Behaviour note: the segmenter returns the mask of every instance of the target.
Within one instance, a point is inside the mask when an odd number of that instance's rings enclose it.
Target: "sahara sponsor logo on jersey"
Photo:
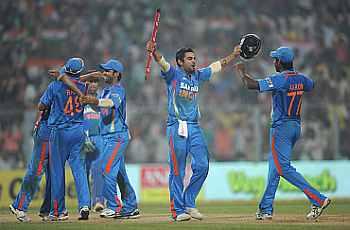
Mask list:
[[[197,96],[199,89],[199,87],[197,85],[191,86],[188,84],[184,82],[181,82],[180,85],[180,90],[178,95],[188,100],[194,100]]]

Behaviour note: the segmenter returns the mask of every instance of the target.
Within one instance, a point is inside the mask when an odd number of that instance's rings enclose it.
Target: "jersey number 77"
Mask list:
[[[303,91],[294,91],[286,93],[288,97],[287,101],[289,102],[288,111],[288,116],[300,116],[301,112],[302,99]]]

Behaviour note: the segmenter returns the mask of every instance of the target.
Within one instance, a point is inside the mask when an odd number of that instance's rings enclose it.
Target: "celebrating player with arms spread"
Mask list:
[[[272,219],[273,209],[273,203],[279,182],[281,176],[304,192],[312,204],[311,208],[311,212],[306,215],[307,219],[315,220],[321,215],[323,210],[329,205],[331,200],[312,187],[296,169],[292,166],[290,161],[293,147],[300,136],[301,110],[302,99],[304,92],[310,92],[314,87],[314,81],[302,74],[295,71],[293,67],[294,52],[288,47],[279,47],[276,51],[272,51],[270,55],[274,60],[275,69],[278,73],[264,79],[256,80],[246,73],[243,63],[236,64],[236,68],[245,86],[249,89],[259,90],[261,92],[272,92],[273,107],[272,110],[272,126],[270,130],[271,144],[271,152],[269,156],[269,168],[268,179],[266,189],[262,199],[259,205],[259,209],[256,215],[257,220]]]
[[[168,142],[170,150],[169,155],[170,170],[169,181],[169,187],[172,217],[177,221],[184,221],[193,218],[201,220],[204,216],[196,209],[195,200],[207,176],[209,167],[209,154],[203,133],[199,125],[199,121],[200,115],[197,97],[202,83],[209,80],[213,74],[218,72],[240,54],[240,46],[236,46],[230,55],[220,60],[213,63],[206,68],[196,69],[196,56],[194,50],[190,48],[182,48],[176,52],[176,60],[177,66],[171,66],[160,53],[156,50],[154,42],[148,40],[147,47],[147,51],[153,53],[153,57],[158,63],[162,71],[161,77],[165,80],[167,86],[168,100],[168,111],[167,132]],[[193,173],[188,186],[184,191],[183,179],[185,174],[186,160],[188,154],[192,155],[192,169]]]

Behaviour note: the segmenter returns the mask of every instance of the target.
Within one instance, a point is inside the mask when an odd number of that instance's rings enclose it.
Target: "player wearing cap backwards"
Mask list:
[[[177,51],[176,56],[177,67],[171,65],[165,59],[156,49],[154,42],[148,40],[147,47],[147,51],[153,53],[153,57],[158,63],[162,71],[161,76],[165,81],[167,87],[168,101],[168,110],[167,133],[169,148],[169,161],[170,169],[169,180],[170,202],[172,217],[175,221],[185,221],[194,218],[199,220],[203,219],[203,215],[196,208],[195,200],[207,176],[209,168],[209,154],[206,142],[202,131],[199,124],[200,115],[198,101],[198,96],[201,85],[233,60],[239,56],[241,50],[239,44],[235,47],[233,52],[228,56],[220,60],[213,63],[207,67],[201,69],[197,69],[196,64],[196,56],[194,50],[190,48],[183,48]],[[192,175],[189,184],[185,190],[183,182],[188,154],[192,156]]]
[[[305,193],[312,204],[311,211],[306,215],[307,219],[316,220],[322,213],[325,208],[330,204],[331,200],[312,187],[296,169],[292,166],[290,161],[293,147],[300,136],[301,129],[300,124],[301,123],[302,99],[305,92],[309,92],[314,88],[315,82],[303,74],[295,71],[293,65],[294,54],[291,48],[287,47],[281,47],[276,50],[271,52],[270,56],[273,58],[275,68],[277,73],[270,76],[264,79],[255,80],[246,72],[243,63],[238,63],[235,66],[246,88],[257,90],[260,92],[272,92],[272,126],[270,130],[270,138],[271,152],[269,156],[269,169],[266,189],[259,206],[256,216],[256,220],[272,219],[273,211],[273,203],[279,182],[281,176]]]
[[[136,218],[140,217],[140,213],[137,207],[136,195],[134,190],[129,181],[125,167],[124,154],[129,142],[129,132],[126,120],[126,95],[125,90],[120,82],[124,68],[122,64],[118,60],[112,59],[106,63],[99,66],[103,69],[103,75],[106,80],[107,85],[103,90],[99,99],[88,96],[82,98],[82,103],[94,104],[100,107],[100,133],[103,139],[104,147],[102,157],[102,166],[104,183],[103,184],[103,195],[107,202],[107,207],[101,212],[100,216],[106,218]],[[119,199],[117,193],[117,182],[121,193],[122,203]],[[95,75],[93,73],[89,75]]]
[[[83,108],[80,103],[78,95],[71,90],[66,84],[60,81],[54,81],[49,85],[47,90],[41,99],[39,105],[39,110],[44,110],[51,108],[48,124],[51,129],[49,141],[50,157],[50,163],[49,163],[51,178],[51,209],[49,218],[52,220],[63,220],[67,219],[65,214],[66,210],[65,205],[65,162],[68,161],[71,168],[77,190],[79,214],[79,220],[87,220],[89,215],[90,200],[88,184],[85,168],[85,162],[84,155],[80,154],[85,139],[85,135],[83,127]],[[61,74],[64,72],[75,84],[81,92],[86,92],[86,86],[78,80],[81,72],[84,68],[84,61],[80,58],[70,58],[61,70]]]

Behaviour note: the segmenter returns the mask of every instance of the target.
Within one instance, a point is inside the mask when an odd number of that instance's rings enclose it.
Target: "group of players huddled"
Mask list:
[[[39,113],[33,134],[34,144],[31,161],[30,161],[20,190],[14,202],[10,205],[10,209],[17,219],[24,222],[31,221],[27,214],[28,207],[37,189],[44,171],[46,175],[46,182],[45,197],[39,213],[43,220],[68,220],[68,212],[65,206],[65,164],[68,160],[74,179],[78,198],[79,220],[87,220],[92,205],[95,212],[100,212],[100,216],[106,218],[138,218],[140,214],[137,206],[136,195],[126,172],[124,158],[124,152],[129,142],[129,131],[126,122],[126,100],[125,91],[120,82],[123,71],[123,65],[117,60],[112,59],[100,65],[101,71],[95,71],[81,76],[84,66],[84,61],[80,58],[70,58],[60,70],[52,70],[48,73],[57,79],[50,83],[40,99],[38,107]],[[98,82],[99,78],[104,78],[106,85],[97,99]],[[117,183],[121,193],[120,198],[117,194]],[[92,189],[89,185],[90,173],[92,178]]]

